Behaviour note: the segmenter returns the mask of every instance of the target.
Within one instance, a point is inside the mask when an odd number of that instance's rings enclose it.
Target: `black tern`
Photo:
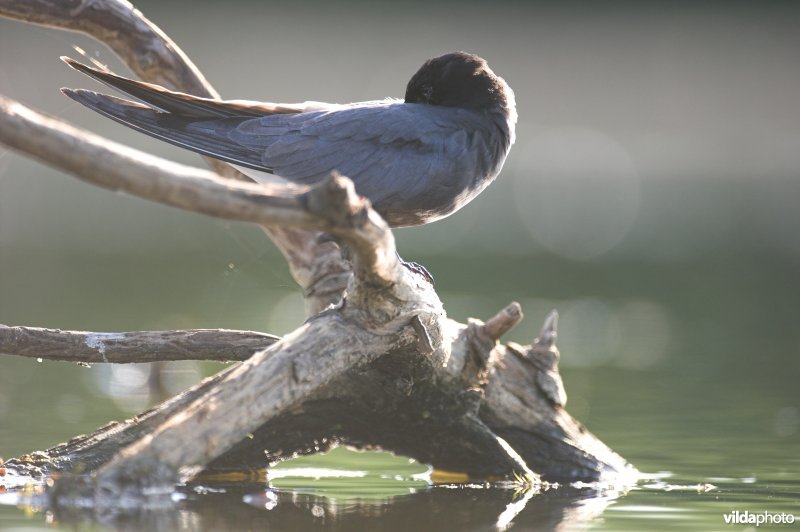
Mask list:
[[[493,73],[484,59],[472,54],[457,52],[427,60],[408,82],[404,100],[392,99],[344,104],[309,102],[298,104],[261,103],[241,100],[219,101],[171,91],[157,85],[132,80],[62,57],[70,66],[144,103],[142,104],[82,89],[61,89],[64,94],[95,111],[129,127],[175,145],[225,161],[260,183],[279,177],[295,183],[312,184],[335,171],[352,179],[358,193],[369,198],[376,209],[392,227],[422,225],[448,216],[472,200],[498,176],[515,138],[516,111],[513,91],[503,79]]]

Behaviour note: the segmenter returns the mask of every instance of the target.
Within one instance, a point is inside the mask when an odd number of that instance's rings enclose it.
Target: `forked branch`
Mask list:
[[[50,449],[38,463],[11,459],[6,465],[21,470],[35,466],[44,471],[90,471],[90,492],[105,504],[119,504],[120,494],[141,495],[150,487],[168,485],[203,468],[258,467],[341,442],[363,448],[380,447],[411,456],[440,468],[484,477],[522,475],[535,482],[537,473],[550,480],[591,480],[634,471],[628,464],[585,429],[564,410],[566,399],[559,372],[555,314],[549,316],[539,337],[527,346],[497,344],[497,340],[523,317],[518,304],[512,304],[484,323],[473,319],[467,326],[448,319],[432,286],[400,265],[391,231],[345,177],[334,176],[313,187],[272,187],[228,179],[207,171],[172,163],[108,141],[0,97],[0,142],[93,184],[195,212],[269,226],[304,290],[311,319],[281,340],[255,333],[190,332],[126,333],[124,338],[21,328],[0,328],[0,350],[23,354],[70,348],[93,361],[124,357],[128,349],[150,349],[161,358],[181,352],[217,350],[221,359],[235,352],[247,359],[132,420],[98,429],[96,433]],[[88,33],[109,45],[145,80],[205,96],[217,95],[178,47],[128,3],[121,0],[66,2],[0,0],[0,15]],[[324,231],[349,252],[354,275],[334,242],[317,238]],[[191,343],[203,335],[214,335],[199,349]],[[346,298],[340,298],[349,278]]]
[[[202,97],[219,98],[218,93],[183,51],[165,33],[125,0],[0,0],[0,16],[49,27],[83,33],[110,47],[117,56],[142,80]],[[304,291],[307,316],[312,315],[339,301],[349,279],[349,266],[333,245],[319,241],[319,232],[293,227],[266,225],[264,229],[286,257],[293,275]],[[247,177],[219,160],[205,158],[216,173],[236,180],[249,181]]]

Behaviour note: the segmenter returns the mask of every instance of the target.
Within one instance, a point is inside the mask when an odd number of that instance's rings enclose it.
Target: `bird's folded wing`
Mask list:
[[[81,89],[70,89],[62,88],[62,93],[74,100],[126,126],[177,146],[248,168],[271,172],[271,168],[264,167],[260,154],[249,148],[230,141],[225,142],[224,133],[222,137],[199,133],[188,128],[194,123],[199,122],[197,118],[157,111],[145,105],[115,97]],[[229,118],[210,121],[221,122],[220,127],[227,125],[227,130],[234,128],[239,122],[252,118]]]
[[[439,183],[443,187],[452,179],[459,179],[460,166],[470,162],[461,158],[470,148],[471,140],[464,130],[475,130],[479,117],[471,111],[397,102],[380,101],[356,104],[333,111],[270,116],[243,121],[223,134],[231,141],[260,152],[263,166],[271,168],[273,173],[296,182],[313,183],[335,170],[353,179],[359,193],[368,197],[375,203],[394,197],[412,197]],[[224,132],[216,129],[217,123],[194,124],[191,129],[206,128],[206,133],[218,137]]]
[[[272,114],[297,113],[307,109],[308,104],[288,104],[255,102],[243,100],[231,100],[225,101],[200,97],[167,89],[158,85],[130,79],[115,74],[106,69],[100,69],[85,65],[68,57],[62,56],[61,59],[72,68],[154,107],[163,111],[201,118],[216,118],[249,116],[254,117]]]
[[[288,114],[276,114],[255,118],[247,116],[211,119],[157,111],[144,105],[86,90],[61,89],[67,96],[127,126],[175,145],[246,168],[273,173],[298,183],[314,183],[334,170],[354,180],[360,193],[369,197],[375,202],[395,194],[405,195],[414,192],[416,181],[421,177],[451,172],[460,154],[468,148],[468,140],[462,129],[471,120],[478,120],[469,111],[384,101],[340,106],[336,110]]]

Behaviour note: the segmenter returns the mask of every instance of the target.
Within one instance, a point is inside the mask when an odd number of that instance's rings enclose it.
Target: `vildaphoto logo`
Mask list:
[[[747,511],[739,511],[737,510],[723,515],[725,524],[748,524],[757,526],[766,525],[775,525],[794,524],[796,519],[795,515],[784,513],[771,513],[766,511],[755,513]]]

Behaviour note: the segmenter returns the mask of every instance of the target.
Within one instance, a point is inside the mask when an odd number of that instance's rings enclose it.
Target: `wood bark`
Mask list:
[[[56,360],[88,364],[95,363],[136,363],[187,360],[244,361],[256,352],[264,349],[280,339],[275,336],[259,332],[218,329],[202,329],[159,331],[103,332],[68,331],[44,328],[0,325],[0,353],[46,360]]]
[[[195,212],[262,225],[284,253],[304,294],[310,319],[281,340],[259,333],[224,331],[179,331],[103,334],[0,326],[0,352],[91,362],[170,359],[185,355],[244,360],[130,421],[111,424],[43,452],[8,461],[5,467],[20,474],[39,475],[61,472],[54,492],[64,499],[78,491],[108,505],[140,500],[155,487],[168,487],[201,471],[255,468],[338,444],[395,451],[445,470],[462,472],[475,477],[559,481],[589,481],[632,474],[636,471],[571,417],[565,409],[566,396],[558,369],[559,353],[555,345],[557,314],[549,315],[539,336],[526,346],[498,344],[498,339],[523,318],[519,305],[513,303],[488,320],[462,324],[448,319],[433,287],[423,277],[401,266],[390,229],[346,177],[334,176],[313,187],[272,187],[245,182],[214,162],[215,173],[172,163],[119,145],[40,114],[16,102],[0,98],[0,142],[90,183]],[[110,46],[141,79],[204,96],[219,96],[182,51],[136,9],[121,0],[66,2],[0,0],[0,16],[87,33]]]

